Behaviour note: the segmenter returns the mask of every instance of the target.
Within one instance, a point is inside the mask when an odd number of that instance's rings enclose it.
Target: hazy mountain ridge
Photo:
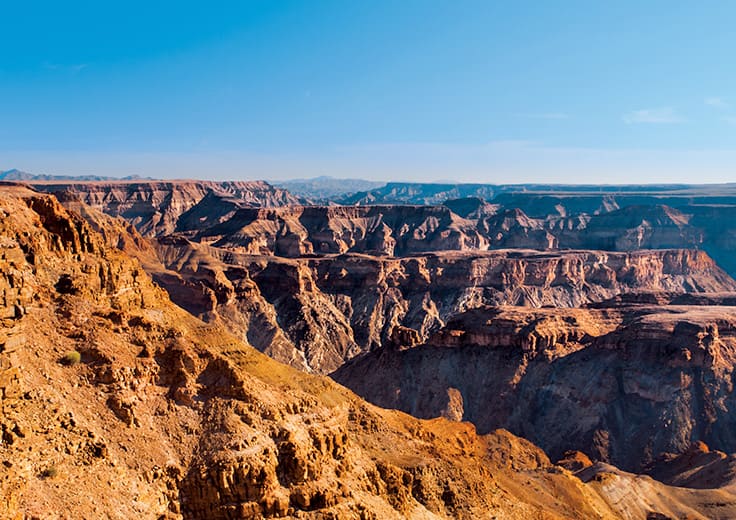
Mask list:
[[[293,179],[282,181],[275,181],[270,183],[277,187],[283,188],[289,191],[293,194],[316,202],[329,203],[354,194],[360,192],[365,192],[383,186],[385,182],[379,182],[362,179],[344,178],[337,178],[329,176],[322,176],[318,177],[301,179]]]
[[[337,203],[350,205],[381,204],[438,204],[450,199],[476,197],[492,202],[501,202],[494,199],[503,196],[538,197],[546,195],[564,198],[618,196],[626,198],[647,197],[651,200],[669,196],[678,198],[697,197],[716,197],[723,196],[736,197],[736,183],[703,185],[695,184],[592,185],[580,184],[539,184],[535,183],[521,184],[448,183],[431,183],[388,182],[382,187],[358,193],[335,200]]]
[[[41,174],[34,174],[15,169],[12,169],[0,172],[0,181],[78,181],[82,182],[93,181],[120,181],[143,180],[155,180],[150,177],[142,177],[138,175],[131,175],[122,177],[91,175],[63,175]]]

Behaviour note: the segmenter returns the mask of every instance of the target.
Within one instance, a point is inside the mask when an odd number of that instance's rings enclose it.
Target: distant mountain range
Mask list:
[[[473,197],[495,202],[500,198],[539,196],[568,197],[599,197],[603,195],[613,195],[631,197],[643,196],[652,197],[666,196],[673,197],[736,195],[736,184],[705,185],[665,184],[639,185],[576,185],[554,184],[512,184],[424,183],[389,182],[379,187],[332,199],[338,204],[357,205],[410,204],[428,205],[441,204],[448,200]]]
[[[136,175],[132,175],[123,177],[119,177],[92,175],[60,175],[34,174],[15,169],[11,169],[0,172],[0,181],[116,181],[139,180],[155,180],[149,177],[143,177]]]
[[[284,189],[307,203],[318,205],[435,205],[458,201],[450,204],[476,205],[481,201],[521,209],[532,217],[559,212],[564,205],[564,214],[601,213],[603,206],[610,206],[606,211],[632,205],[653,205],[663,204],[678,208],[684,205],[732,205],[736,194],[736,183],[716,184],[663,184],[615,185],[525,184],[444,183],[382,182],[368,180],[321,176],[317,177],[266,182],[274,187]],[[120,177],[93,175],[61,175],[35,174],[16,169],[0,171],[0,181],[51,182],[140,181],[153,181],[157,179],[135,175]]]
[[[327,176],[320,176],[315,178],[303,179],[295,179],[277,182],[271,182],[271,184],[277,187],[286,189],[293,194],[313,200],[323,202],[348,197],[359,192],[364,192],[385,186],[386,182],[379,182],[361,179],[344,179]]]

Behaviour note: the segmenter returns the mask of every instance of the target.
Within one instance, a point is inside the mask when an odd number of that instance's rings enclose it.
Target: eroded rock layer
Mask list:
[[[153,275],[177,303],[206,321],[220,321],[264,352],[281,361],[303,369],[327,373],[357,354],[396,344],[394,331],[409,329],[414,344],[425,340],[458,313],[485,305],[524,305],[534,307],[574,307],[628,293],[667,291],[678,293],[721,292],[736,291],[736,283],[701,252],[677,250],[643,251],[627,253],[576,251],[545,253],[530,251],[445,252],[398,258],[351,254],[292,259],[234,253],[229,249],[207,246],[178,237],[159,239],[157,248],[167,270]]]
[[[217,194],[244,206],[265,207],[298,204],[302,201],[282,189],[276,188],[263,181],[244,181],[222,182],[200,181],[135,181],[107,182],[98,182],[38,183],[34,184],[36,189],[52,193],[65,193],[68,199],[71,194],[89,206],[113,216],[123,217],[135,226],[144,236],[153,236],[172,232],[176,227],[180,216],[196,205],[213,210],[212,203],[212,195]]]
[[[400,256],[432,251],[525,248],[545,250],[574,249],[625,251],[658,248],[695,248],[704,250],[728,272],[736,277],[736,185],[717,186],[678,185],[646,186],[445,185],[390,183],[382,188],[337,201],[348,206],[299,206],[309,202],[262,182],[142,181],[122,183],[39,183],[38,188],[54,192],[68,190],[101,211],[130,220],[145,236],[159,236],[176,231],[191,239],[240,252],[295,257],[303,255],[352,252]]]
[[[571,518],[646,518],[652,515],[728,518],[736,514],[736,498],[728,488],[691,490],[645,481],[610,467],[585,466],[584,481],[565,468],[553,465],[539,448],[502,430],[479,437],[472,426],[439,419],[429,422],[371,406],[328,379],[304,374],[269,359],[217,327],[207,326],[175,306],[132,258],[108,245],[113,231],[103,238],[81,217],[64,209],[55,199],[20,188],[0,189],[0,289],[0,432],[0,516],[4,518],[144,518],[199,519],[274,518]]]
[[[703,441],[729,453],[736,451],[735,420],[732,411],[736,405],[732,382],[736,360],[736,308],[727,306],[690,306],[668,305],[665,296],[659,305],[598,304],[595,308],[569,309],[533,309],[516,307],[478,308],[456,316],[423,345],[403,350],[382,349],[345,365],[334,374],[334,378],[380,406],[401,409],[419,417],[446,417],[473,422],[481,432],[503,427],[536,442],[556,458],[573,448],[599,460],[610,462],[626,469],[640,471],[663,453],[684,453],[693,442]]]

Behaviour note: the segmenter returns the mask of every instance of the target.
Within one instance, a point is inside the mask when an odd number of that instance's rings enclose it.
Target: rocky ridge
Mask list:
[[[219,322],[277,360],[305,370],[328,373],[358,354],[392,344],[394,331],[407,328],[416,343],[422,342],[454,316],[466,310],[487,305],[512,305],[574,307],[607,299],[620,294],[645,291],[700,292],[724,292],[736,290],[736,284],[702,252],[674,250],[611,253],[572,251],[558,254],[529,251],[448,252],[396,258],[351,254],[294,259],[242,254],[170,236],[158,241],[157,250],[166,269],[153,274],[156,281],[166,288],[173,301],[206,321]]]
[[[607,467],[583,481],[564,468],[552,465],[541,449],[502,430],[478,437],[472,426],[439,419],[429,422],[374,407],[327,379],[304,374],[272,361],[218,327],[207,326],[171,304],[134,259],[115,249],[81,217],[64,209],[54,198],[19,188],[0,189],[0,289],[1,340],[0,357],[0,461],[0,517],[91,518],[106,516],[124,518],[475,518],[492,515],[502,518],[621,518],[690,514],[692,518],[726,518],[736,514],[736,498],[727,490],[686,490],[640,479]],[[637,500],[620,501],[638,489]]]
[[[348,206],[335,205],[299,207],[310,202],[261,182],[150,181],[121,183],[39,183],[37,188],[55,192],[69,190],[95,208],[115,216],[123,216],[148,237],[161,237],[174,231],[185,234],[186,238],[249,253],[293,257],[304,255],[348,252],[400,256],[432,251],[519,248],[547,250],[582,249],[617,251],[672,248],[693,248],[707,251],[726,271],[736,276],[736,229],[732,225],[736,216],[736,190],[732,184],[715,186],[681,185],[663,186],[446,185],[390,183],[369,193],[364,198],[338,200]],[[273,208],[266,211],[253,208]]]
[[[733,414],[734,398],[732,379],[736,357],[736,307],[716,305],[686,306],[668,304],[673,295],[659,295],[659,303],[601,303],[592,308],[562,309],[536,309],[516,307],[477,308],[458,315],[421,345],[406,349],[382,349],[345,364],[332,377],[380,406],[400,409],[419,417],[446,417],[473,422],[481,433],[502,427],[537,443],[555,459],[572,449],[632,471],[642,471],[663,453],[683,453],[695,442],[705,442],[729,453],[736,451]]]
[[[82,203],[113,216],[123,217],[132,224],[145,236],[153,236],[169,233],[173,231],[180,216],[194,206],[202,202],[208,194],[215,193],[230,197],[245,206],[265,207],[298,204],[304,202],[282,189],[276,188],[263,181],[230,181],[224,182],[202,181],[159,181],[41,182],[36,181],[32,185],[37,189],[51,193],[66,193],[65,197],[76,196]]]

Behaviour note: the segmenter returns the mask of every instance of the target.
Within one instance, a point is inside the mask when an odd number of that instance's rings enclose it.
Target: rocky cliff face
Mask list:
[[[394,344],[394,329],[411,328],[417,343],[425,340],[455,315],[485,305],[511,305],[575,307],[626,293],[665,291],[685,293],[734,291],[736,284],[702,252],[673,250],[620,253],[586,252],[543,253],[528,251],[450,252],[394,258],[353,254],[293,259],[237,254],[228,249],[205,246],[179,238],[159,239],[159,254],[167,270],[153,275],[177,303],[206,321],[219,321],[263,351],[281,361],[306,370],[328,373],[359,353]]]
[[[729,453],[735,451],[733,374],[736,357],[736,308],[719,306],[635,305],[599,305],[594,309],[535,309],[512,307],[474,309],[456,317],[421,346],[399,351],[386,348],[346,364],[334,374],[334,378],[380,406],[401,409],[419,417],[446,417],[473,422],[481,432],[504,427],[541,445],[554,459],[570,449],[580,450],[593,458],[640,471],[662,453],[683,453],[695,441],[703,441]]]
[[[521,247],[541,249],[572,248],[614,250],[632,250],[652,248],[698,248],[706,251],[732,275],[736,275],[736,231],[733,224],[736,213],[736,187],[732,184],[713,186],[701,185],[615,186],[487,185],[459,185],[391,183],[383,187],[342,199],[344,204],[444,204],[463,217],[477,222],[479,231],[491,248],[508,247]],[[474,211],[469,203],[474,197],[482,211]],[[455,197],[471,197],[459,200]]]
[[[488,247],[487,241],[475,230],[475,224],[458,216],[445,207],[375,207],[314,206],[265,209],[240,209],[218,225],[201,226],[202,218],[184,220],[177,230],[192,240],[243,253],[295,257],[311,254],[339,254],[347,252],[359,252],[377,255],[400,256],[417,252],[441,250],[482,250]]]
[[[244,253],[292,257],[353,252],[381,255],[403,256],[429,251],[522,248],[546,250],[583,249],[618,251],[672,248],[694,248],[706,251],[731,274],[736,276],[736,229],[732,226],[736,216],[736,191],[733,186],[625,186],[617,187],[518,185],[442,185],[393,183],[342,201],[353,206],[323,206],[297,207],[308,202],[263,182],[143,181],[111,183],[40,183],[37,187],[52,192],[70,191],[87,204],[110,215],[124,217],[147,237],[160,237],[176,231],[187,238]],[[434,206],[406,205],[420,203]]]
[[[378,409],[327,379],[304,374],[274,362],[216,327],[207,326],[171,304],[134,260],[114,248],[82,218],[65,210],[53,198],[19,188],[0,189],[0,346],[0,497],[0,516],[7,518],[97,518],[102,517],[191,519],[278,518],[477,518],[490,515],[506,518],[645,518],[652,514],[709,518],[736,515],[736,498],[728,489],[686,490],[652,482],[645,490],[639,479],[611,468],[585,468],[587,484],[564,468],[552,465],[541,449],[502,430],[479,437],[470,425],[441,420],[421,421],[398,412]],[[621,501],[620,495],[640,498]]]
[[[208,194],[213,193],[229,197],[245,206],[265,207],[298,204],[302,201],[282,189],[275,188],[263,181],[245,181],[223,182],[197,181],[132,181],[130,182],[98,182],[40,183],[34,184],[35,188],[52,193],[64,193],[75,196],[89,206],[113,216],[123,217],[132,224],[145,236],[153,236],[169,233],[175,229],[180,216],[202,201]]]

